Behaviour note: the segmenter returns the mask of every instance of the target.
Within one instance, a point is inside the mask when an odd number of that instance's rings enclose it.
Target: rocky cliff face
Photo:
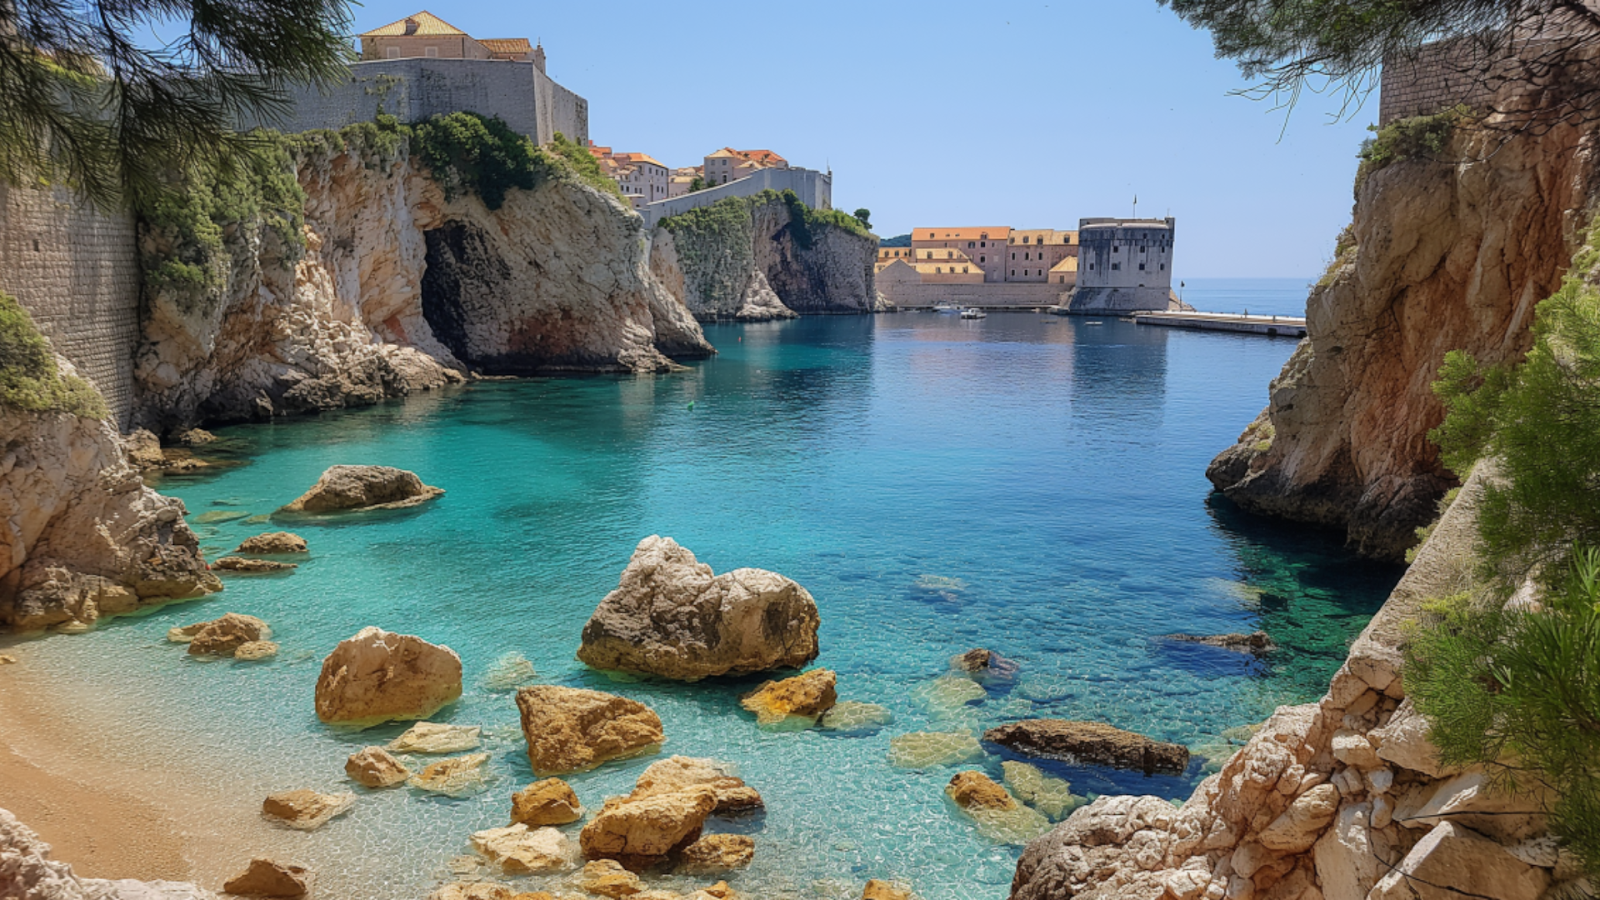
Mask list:
[[[875,283],[876,238],[820,219],[807,224],[780,196],[768,194],[750,198],[735,198],[662,222],[652,234],[650,267],[656,278],[701,321],[733,320],[757,321],[817,313],[866,313],[882,308]]]
[[[215,900],[216,895],[185,882],[90,879],[78,877],[69,865],[49,859],[50,847],[6,810],[0,808],[0,888],[8,900]]]
[[[1101,797],[1026,849],[1015,873],[1012,900],[1065,900],[1069,898],[1175,898],[1179,900],[1414,900],[1449,897],[1537,900],[1543,896],[1581,896],[1588,889],[1572,859],[1546,834],[1539,797],[1491,793],[1481,771],[1444,769],[1427,739],[1427,723],[1408,703],[1399,674],[1406,623],[1415,617],[1423,600],[1460,591],[1473,579],[1477,505],[1482,497],[1482,477],[1476,473],[1447,512],[1386,604],[1361,635],[1321,702],[1281,709],[1179,809],[1156,797]]]
[[[1234,446],[1217,457],[1206,474],[1221,491],[1249,511],[1342,528],[1355,548],[1374,557],[1397,559],[1415,542],[1414,530],[1434,518],[1436,500],[1454,483],[1425,434],[1442,420],[1443,410],[1430,388],[1447,351],[1463,348],[1487,364],[1516,359],[1527,351],[1534,304],[1552,293],[1590,221],[1600,174],[1595,157],[1596,129],[1561,126],[1541,135],[1524,135],[1499,147],[1496,136],[1482,131],[1458,135],[1451,151],[1470,162],[1401,161],[1371,173],[1358,187],[1350,248],[1308,297],[1308,336],[1271,386],[1270,404]]]
[[[470,193],[447,200],[434,180],[414,163],[405,138],[383,148],[335,137],[300,152],[297,179],[305,194],[303,250],[256,216],[222,226],[226,273],[214,287],[147,285],[143,307],[143,337],[136,358],[137,399],[134,424],[167,434],[204,421],[236,420],[361,404],[459,382],[471,368],[491,374],[560,370],[657,372],[668,367],[667,356],[700,357],[713,352],[688,312],[649,275],[641,221],[622,206],[574,179],[556,178],[531,191],[516,191],[493,213]],[[143,253],[183,260],[188,250],[177,235],[146,223],[140,232]]]
[[[148,603],[198,596],[222,587],[203,562],[196,538],[183,520],[183,504],[145,487],[137,470],[126,462],[115,431],[108,423],[64,413],[30,413],[0,407],[0,628],[36,630],[52,626],[85,626],[104,615],[131,612]]]

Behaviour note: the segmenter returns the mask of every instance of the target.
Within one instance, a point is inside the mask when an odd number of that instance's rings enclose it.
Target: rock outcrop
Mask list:
[[[566,835],[552,827],[531,828],[524,824],[517,823],[506,827],[490,829],[474,833],[471,840],[474,848],[504,872],[511,875],[559,872],[577,867],[577,849]]]
[[[229,556],[216,560],[212,565],[212,569],[235,575],[270,574],[291,571],[297,568],[295,564],[274,560],[268,560]]]
[[[271,637],[271,630],[264,621],[256,617],[230,612],[215,620],[199,623],[168,631],[171,640],[174,631],[188,643],[188,653],[192,655],[211,655],[233,657],[238,649],[248,643],[265,641]]]
[[[469,365],[492,374],[537,371],[661,371],[669,356],[700,357],[713,352],[687,310],[650,275],[642,221],[614,199],[570,177],[553,177],[531,191],[513,190],[495,212],[469,191],[447,199],[401,133],[379,134],[368,124],[300,140],[294,167],[304,201],[304,225],[271,227],[264,216],[222,224],[222,245],[208,279],[149,279],[136,364],[136,422],[164,435],[183,431],[193,422],[239,420],[366,404],[461,382]],[[141,225],[141,248],[147,257],[190,260],[194,239],[175,226],[147,221]]]
[[[567,783],[558,778],[549,778],[529,785],[512,795],[511,819],[513,824],[519,823],[532,827],[562,825],[577,821],[582,817],[583,808],[576,794]]]
[[[1400,670],[1407,627],[1427,599],[1454,594],[1474,583],[1477,506],[1482,496],[1482,473],[1475,473],[1438,524],[1385,605],[1364,630],[1320,702],[1279,709],[1217,774],[1207,778],[1180,809],[1157,797],[1100,797],[1028,847],[1015,870],[1012,900],[1252,897],[1291,900],[1391,900],[1440,897],[1539,898],[1551,884],[1571,891],[1578,874],[1545,839],[1540,797],[1488,792],[1481,772],[1455,772],[1440,766],[1422,720],[1406,701]]]
[[[131,612],[154,603],[200,596],[220,589],[220,582],[206,567],[197,538],[185,522],[182,502],[162,496],[144,485],[137,469],[126,461],[116,431],[107,423],[66,413],[31,413],[0,406],[0,628],[27,632],[52,627],[86,628],[103,616]]]
[[[684,681],[804,666],[818,655],[819,610],[810,594],[799,584],[777,573],[744,567],[719,575],[672,539],[653,535],[640,541],[620,579],[618,587],[604,598],[583,629],[578,659],[596,668],[638,672]]]
[[[443,489],[424,484],[415,473],[391,467],[372,465],[336,465],[327,469],[311,489],[276,512],[281,513],[324,513],[361,510],[369,511],[410,508],[444,494]]]
[[[680,851],[677,871],[687,873],[703,873],[724,872],[748,866],[754,860],[755,840],[747,835],[724,834],[706,835]]]
[[[800,221],[781,195],[769,193],[750,198],[731,198],[689,214],[662,220],[651,236],[650,266],[657,279],[702,321],[732,320],[751,321],[786,318],[809,313],[866,313],[881,308],[875,282],[876,238],[836,223]]]
[[[217,900],[216,895],[189,883],[182,882],[91,879],[77,877],[68,864],[49,859],[50,847],[7,810],[0,809],[0,887],[6,900]]]
[[[366,787],[375,789],[390,787],[404,782],[412,775],[407,767],[381,746],[368,746],[348,757],[345,767],[346,774],[352,780]]]
[[[1052,719],[1033,719],[1003,725],[985,732],[983,739],[1026,755],[1069,760],[1085,765],[1101,765],[1153,773],[1181,774],[1188,767],[1189,751],[1183,746],[1159,741],[1102,723]]]
[[[1416,541],[1415,530],[1436,516],[1436,501],[1455,483],[1426,434],[1443,420],[1442,405],[1431,389],[1447,351],[1462,349],[1486,365],[1517,360],[1529,349],[1534,305],[1555,291],[1572,255],[1592,222],[1591,201],[1600,191],[1600,169],[1595,162],[1596,127],[1586,122],[1501,142],[1505,132],[1459,134],[1446,153],[1468,161],[1448,166],[1432,159],[1394,162],[1365,176],[1357,185],[1353,224],[1335,262],[1307,299],[1308,335],[1271,385],[1269,406],[1206,472],[1216,487],[1247,511],[1336,527],[1360,553],[1398,561]],[[1499,98],[1499,108],[1518,108],[1516,98]]]
[[[370,626],[337,645],[325,660],[315,689],[315,709],[322,722],[359,726],[368,726],[391,720],[424,719],[459,698],[462,692],[462,670],[460,657],[448,647],[435,645],[414,636],[395,634]]]
[[[236,554],[259,555],[288,555],[308,553],[308,545],[304,538],[294,534],[280,531],[258,535],[246,539],[232,552]]]
[[[262,811],[265,816],[286,826],[297,830],[310,831],[318,829],[334,818],[348,812],[355,802],[354,794],[324,794],[308,789],[298,789],[269,795],[263,802]]]
[[[313,879],[309,870],[300,866],[280,864],[265,858],[254,858],[245,871],[227,881],[224,886],[225,892],[232,895],[289,898],[303,897],[310,891]]]
[[[1265,632],[1257,631],[1248,634],[1238,633],[1231,633],[1215,635],[1196,635],[1177,633],[1166,636],[1168,640],[1186,643],[1195,643],[1258,656],[1276,652],[1277,646]]]
[[[656,752],[665,739],[659,717],[644,704],[604,692],[549,685],[537,685],[518,690],[517,701],[530,764],[536,775],[549,776],[592,769],[608,761]]]
[[[628,799],[638,799],[702,787],[710,787],[715,794],[716,802],[713,813],[720,815],[760,808],[764,805],[760,794],[741,779],[731,774],[730,767],[715,760],[674,756],[651,764],[637,779],[635,788]]]
[[[741,699],[741,706],[756,715],[758,723],[765,726],[779,725],[789,722],[813,724],[836,704],[836,673],[826,669],[817,669],[794,677],[775,682],[767,682]]]
[[[640,798],[610,798],[582,830],[579,841],[584,855],[592,859],[604,858],[628,861],[658,859],[698,839],[705,820],[716,809],[716,793],[711,787],[697,786],[683,790]]]

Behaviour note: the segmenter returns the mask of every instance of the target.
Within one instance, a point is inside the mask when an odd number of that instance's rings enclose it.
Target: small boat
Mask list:
[[[962,319],[979,319],[986,318],[987,314],[983,310],[976,308],[968,308],[962,310],[960,314]]]
[[[933,307],[933,311],[943,314],[948,313],[955,313],[961,311],[959,307],[943,304],[937,304]]]

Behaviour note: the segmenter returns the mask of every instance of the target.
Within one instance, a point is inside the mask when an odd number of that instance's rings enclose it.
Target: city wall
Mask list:
[[[662,219],[713,204],[728,197],[749,197],[768,189],[776,191],[792,190],[811,209],[831,209],[831,175],[803,168],[763,169],[748,177],[693,193],[645,205],[639,211],[644,218],[648,230]]]
[[[131,407],[133,387],[133,351],[138,338],[140,276],[138,266],[135,220],[131,212],[103,213],[81,203],[61,189],[11,188],[0,182],[0,290],[17,298],[58,352],[103,393],[116,424],[125,426]]]
[[[1463,40],[1455,40],[1426,45],[1413,56],[1386,59],[1380,76],[1379,117],[1380,127],[1402,118],[1436,114],[1459,104],[1480,108],[1488,105],[1494,95],[1497,78],[1493,77],[1487,59],[1476,44]]]
[[[304,86],[292,90],[291,112],[281,121],[259,123],[286,132],[333,129],[373,119],[380,111],[397,117],[404,122],[418,122],[433,115],[468,110],[487,116],[498,116],[517,133],[529,135],[538,143],[546,143],[558,132],[581,143],[588,141],[588,102],[538,71],[534,63],[499,60],[442,59],[419,57],[355,63],[347,80],[327,88]]]
[[[1072,286],[1049,283],[1024,283],[928,284],[891,282],[879,279],[878,290],[885,298],[901,309],[930,308],[941,305],[995,309],[1017,308],[1031,309],[1055,306],[1062,302],[1064,290],[1070,290]]]

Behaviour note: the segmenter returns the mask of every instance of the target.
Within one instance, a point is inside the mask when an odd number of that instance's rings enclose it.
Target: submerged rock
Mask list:
[[[315,690],[315,709],[321,722],[368,726],[386,721],[426,718],[460,697],[462,690],[462,668],[459,656],[448,647],[435,645],[414,636],[395,634],[370,626],[337,645],[324,662]]]
[[[717,807],[716,791],[706,786],[697,786],[690,789],[640,798],[611,798],[580,833],[580,842],[584,855],[592,859],[623,859],[660,858],[697,838],[705,820]]]
[[[407,780],[408,785],[421,790],[459,798],[479,793],[487,788],[492,776],[484,768],[491,756],[487,752],[445,759],[428,765]]]
[[[254,858],[245,872],[235,876],[224,884],[224,891],[231,895],[293,898],[305,896],[310,890],[312,881],[310,871],[304,867],[280,864],[264,858]]]
[[[381,746],[368,746],[350,756],[345,766],[346,775],[358,783],[373,789],[394,786],[407,780],[411,774],[407,767]]]
[[[909,887],[902,884],[876,879],[867,881],[863,891],[862,900],[915,900],[916,896]]]
[[[231,556],[219,559],[212,563],[212,568],[234,574],[258,574],[282,572],[289,571],[297,568],[296,564],[272,560],[235,557]]]
[[[678,871],[688,873],[724,872],[747,866],[753,861],[755,846],[753,838],[745,835],[717,834],[702,837],[682,850],[679,856]]]
[[[1078,763],[1144,771],[1147,775],[1156,772],[1182,774],[1188,766],[1190,752],[1181,745],[1167,743],[1101,723],[1053,719],[1032,719],[1005,725],[986,731],[983,739],[1026,755],[1070,760]]]
[[[664,739],[660,718],[644,704],[604,692],[549,685],[538,685],[519,689],[517,700],[530,763],[536,775],[546,776],[589,770],[607,761],[657,752]]]
[[[984,753],[978,740],[970,731],[953,732],[914,732],[890,737],[889,759],[894,766],[905,768],[922,768],[953,764],[981,757]]]
[[[640,542],[621,577],[618,587],[604,598],[584,628],[578,658],[595,668],[645,673],[682,681],[696,681],[710,676],[742,674],[803,666],[818,656],[819,613],[811,595],[797,583],[776,573],[749,567],[718,575],[670,538],[651,536]]]
[[[763,801],[756,789],[750,787],[741,779],[731,774],[727,765],[714,760],[676,756],[652,764],[639,777],[628,799],[633,800],[709,786],[714,792],[717,800],[713,813],[719,815],[763,807]]]
[[[1052,821],[1058,821],[1086,800],[1071,793],[1070,783],[1065,780],[1048,775],[1037,767],[1020,761],[1005,761],[1001,763],[1005,785],[1019,799],[1036,809]]]
[[[1040,812],[1022,805],[1004,788],[979,771],[957,773],[946,788],[946,792],[967,817],[972,819],[981,835],[999,843],[1022,844],[1039,837],[1049,831],[1050,823]]]
[[[946,787],[946,793],[962,808],[980,807],[985,808],[1007,810],[1016,808],[1017,802],[1006,790],[983,773],[975,770],[967,770],[959,773],[953,777]]]
[[[264,621],[256,617],[230,612],[217,619],[169,630],[169,640],[188,643],[188,652],[193,655],[235,656],[237,650],[243,645],[267,640],[271,635],[271,630]]]
[[[481,726],[463,726],[426,722],[418,722],[387,746],[388,750],[396,753],[439,754],[455,753],[473,749],[480,745]]]
[[[292,533],[280,531],[258,535],[246,539],[235,549],[234,553],[261,555],[288,555],[308,553],[308,544],[304,539]]]
[[[976,714],[970,706],[983,701],[989,696],[984,688],[969,678],[958,676],[944,676],[918,686],[913,692],[913,697],[937,719],[968,718]]]
[[[989,668],[992,660],[998,655],[987,649],[978,648],[966,652],[952,659],[952,667],[964,672],[978,672]]]
[[[291,828],[308,831],[316,830],[333,818],[347,812],[355,802],[354,794],[323,794],[307,789],[299,789],[270,795],[264,800],[262,810],[265,815]]]
[[[853,701],[840,701],[824,713],[819,721],[819,726],[825,730],[848,734],[860,734],[874,732],[893,721],[893,714],[888,708],[876,704]]]
[[[613,898],[621,898],[636,894],[643,890],[643,885],[638,876],[628,871],[619,863],[611,859],[593,860],[586,864],[581,873],[579,884],[585,892]]]
[[[455,882],[443,885],[429,894],[427,900],[509,900],[537,896],[524,894],[520,895],[509,885],[493,882]]]
[[[514,824],[518,823],[534,827],[569,824],[582,818],[583,809],[578,797],[568,784],[559,778],[549,778],[529,785],[512,795],[511,819]]]
[[[533,874],[565,871],[577,865],[577,851],[570,839],[553,827],[530,828],[524,824],[517,823],[506,827],[490,829],[474,833],[471,839],[473,847],[507,874]]]
[[[1248,634],[1234,633],[1215,635],[1194,635],[1182,633],[1167,635],[1168,640],[1180,642],[1196,643],[1242,653],[1260,656],[1276,651],[1277,647],[1268,634],[1262,631],[1257,631]]]
[[[805,724],[811,724],[835,705],[837,698],[835,687],[836,679],[835,673],[826,669],[819,669],[776,682],[767,682],[741,699],[741,707],[756,714],[758,723],[765,726],[781,724],[792,719],[805,720]]]
[[[535,667],[520,652],[512,651],[500,656],[484,675],[481,682],[484,689],[491,692],[510,692],[533,681],[536,677]]]
[[[278,513],[320,513],[353,510],[376,510],[405,508],[418,505],[444,494],[443,489],[424,484],[415,473],[391,467],[366,465],[337,465],[326,470],[315,485],[300,497],[279,509]]]
[[[258,661],[274,657],[278,654],[280,647],[275,641],[250,641],[240,645],[234,652],[233,656],[236,661]]]

